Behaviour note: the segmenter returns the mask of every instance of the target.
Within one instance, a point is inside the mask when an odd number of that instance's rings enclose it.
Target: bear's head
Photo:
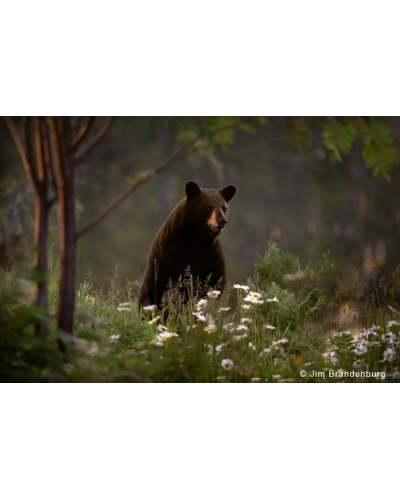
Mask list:
[[[185,186],[186,202],[186,223],[190,225],[191,231],[196,233],[196,235],[206,235],[212,238],[216,238],[221,233],[228,221],[228,216],[229,208],[228,203],[234,196],[236,192],[236,186],[232,185],[227,186],[221,190],[209,189],[201,189],[194,181],[188,181]]]

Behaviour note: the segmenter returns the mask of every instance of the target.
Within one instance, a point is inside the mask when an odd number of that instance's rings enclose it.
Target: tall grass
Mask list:
[[[400,320],[398,297],[399,282],[397,272],[386,288],[374,280],[363,283],[359,272],[353,269],[347,278],[337,283],[335,295],[329,296],[324,292],[323,278],[335,268],[326,255],[318,266],[301,269],[296,258],[282,252],[274,242],[270,241],[264,257],[255,267],[255,275],[244,284],[228,284],[222,298],[217,290],[209,290],[205,284],[194,284],[187,272],[179,287],[172,286],[166,297],[168,314],[151,306],[140,315],[137,306],[137,283],[127,282],[124,289],[117,285],[121,280],[116,271],[106,293],[94,289],[90,273],[80,286],[77,295],[76,335],[72,338],[58,331],[54,325],[57,297],[57,269],[52,267],[49,279],[50,293],[49,313],[38,310],[26,303],[29,297],[29,282],[21,281],[16,270],[3,274],[0,287],[1,306],[0,373],[2,380],[68,381],[189,382],[381,382],[396,381],[400,378],[399,344]],[[42,343],[33,335],[33,324],[38,315],[45,316],[49,325],[48,342]],[[190,300],[184,302],[177,290],[188,289]],[[66,347],[64,353],[57,348],[60,338]]]

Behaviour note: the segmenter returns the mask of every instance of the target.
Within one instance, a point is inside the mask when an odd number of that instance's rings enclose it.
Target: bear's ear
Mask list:
[[[188,199],[194,198],[200,194],[201,194],[201,190],[199,186],[193,181],[190,181],[186,183],[185,188],[185,193]]]
[[[225,201],[228,202],[235,196],[236,192],[237,189],[235,185],[229,185],[224,188],[225,189],[220,190],[220,192]]]

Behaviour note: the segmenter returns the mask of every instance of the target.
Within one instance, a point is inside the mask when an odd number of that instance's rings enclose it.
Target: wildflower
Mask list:
[[[112,335],[111,335],[109,340],[112,342],[113,342],[117,341],[120,337],[120,335],[118,334],[114,334]]]
[[[247,334],[245,333],[241,335],[236,335],[232,337],[232,341],[239,341],[247,337]]]
[[[206,319],[206,316],[202,314],[199,312],[193,312],[192,314],[196,316],[196,318],[200,321],[204,321],[205,323]]]
[[[267,302],[279,302],[277,298],[278,297],[275,297],[271,299],[267,299]]]
[[[217,298],[221,293],[220,291],[214,290],[215,291],[211,291],[207,293],[208,296],[212,298]]]
[[[279,374],[274,374],[273,373],[272,378],[276,380],[281,378],[281,375]]]
[[[206,327],[205,326],[204,331],[210,334],[216,331],[217,327],[214,323],[208,323]]]
[[[148,322],[149,325],[153,324],[162,316],[158,316],[149,321]]]
[[[224,376],[219,376],[215,378],[217,379],[215,380],[223,380],[227,378]]]
[[[347,335],[351,335],[351,332],[348,330],[340,332],[336,335],[340,336]]]
[[[168,328],[165,326],[160,324],[158,325],[157,326],[157,330],[160,332],[168,331]]]
[[[117,307],[117,311],[131,311],[131,308],[127,307]]]
[[[119,304],[119,307],[125,307],[130,306],[130,302],[127,302]]]
[[[240,331],[238,330],[242,330],[247,331],[248,329],[248,327],[246,325],[242,324],[241,324],[237,326],[236,329],[236,330]]]
[[[274,326],[269,324],[266,324],[262,326],[265,327],[263,328],[274,330],[275,328]]]
[[[388,321],[387,326],[389,327],[396,326],[400,325],[400,322],[399,322],[395,320],[390,320],[392,321]]]
[[[221,366],[226,370],[231,370],[232,367],[234,363],[231,359],[224,359],[223,361],[222,359]]]
[[[389,376],[393,378],[399,379],[400,377],[400,371],[396,370],[397,371],[392,372]]]
[[[335,364],[337,361],[337,359],[335,355],[335,351],[333,350],[329,350],[329,349],[323,353],[322,356],[327,359],[330,363]]]
[[[219,353],[221,352],[222,348],[226,346],[226,343],[222,343],[222,344],[216,346],[215,349],[216,353],[220,354]]]
[[[254,303],[256,302],[254,301],[258,301],[262,298],[261,294],[260,294],[256,292],[250,292],[244,299],[244,301],[248,301]]]
[[[397,313],[397,312],[392,306],[388,305],[388,308],[393,312]]]
[[[251,308],[251,305],[249,305],[245,304],[241,306],[243,309],[247,310]]]
[[[158,340],[162,341],[163,342],[168,339],[174,337],[178,337],[178,334],[171,332],[164,332],[162,333],[161,333],[156,336]]]
[[[243,323],[248,322],[252,322],[252,319],[244,317],[244,318],[241,319],[242,324]]]
[[[87,352],[90,356],[93,356],[97,354],[99,349],[97,345],[93,345]]]
[[[384,352],[384,359],[381,361],[387,361],[392,362],[394,357],[395,351],[391,348],[387,348]]]
[[[357,355],[361,355],[366,353],[368,351],[367,346],[365,343],[359,343],[356,345],[356,349],[354,351]]]
[[[207,306],[208,302],[208,300],[206,299],[202,299],[197,302],[196,307],[197,311],[200,311],[203,307]]]
[[[231,309],[230,307],[220,307],[218,310],[218,312],[227,311]]]
[[[253,342],[249,342],[248,347],[254,350],[256,350],[256,347],[251,343]]]
[[[272,348],[266,348],[260,353],[260,357],[265,356],[266,356],[270,353],[271,349]]]
[[[251,382],[259,382],[261,379],[258,377],[253,377],[252,379],[251,377]]]
[[[234,328],[234,323],[232,322],[226,324],[225,325],[224,323],[223,328],[228,330],[229,331],[233,331],[235,327]]]
[[[208,355],[211,355],[213,352],[213,346],[210,344],[206,345],[206,346],[208,349]]]
[[[246,291],[249,290],[249,286],[242,285],[236,284],[234,284],[234,288],[238,289],[242,289]]]
[[[143,307],[143,311],[151,311],[157,308],[157,306],[155,305],[148,305],[150,306],[145,306]]]

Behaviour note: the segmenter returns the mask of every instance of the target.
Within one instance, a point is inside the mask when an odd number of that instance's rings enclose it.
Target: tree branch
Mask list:
[[[77,232],[77,238],[79,238],[84,234],[90,230],[101,221],[141,185],[163,170],[164,170],[172,166],[180,160],[189,155],[194,150],[193,141],[189,145],[183,146],[165,158],[154,168],[146,172],[139,173],[136,178],[128,188],[127,188],[112,202],[89,223]]]
[[[139,173],[134,181],[115,199],[102,211],[85,226],[81,229],[77,231],[77,237],[78,239],[100,222],[118,206],[132,193],[144,183],[162,171],[172,166],[196,150],[198,141],[207,135],[207,131],[197,136],[187,144],[181,147],[163,159],[157,166],[150,170]],[[251,120],[253,118],[245,118],[247,119],[239,120],[233,124],[221,126],[212,132],[214,133],[221,132],[227,129],[236,128],[242,124]]]
[[[49,178],[51,179],[51,183],[53,188],[54,194],[48,201],[50,207],[56,200],[58,193],[58,186],[56,173],[54,169],[54,162],[52,161],[52,157],[50,143],[50,133],[46,118],[41,121],[42,130],[41,128],[42,133],[43,147],[44,151],[45,163]]]
[[[70,144],[70,148],[73,149],[75,148],[82,142],[89,132],[94,121],[94,117],[89,117],[89,118],[86,124],[82,126],[77,134],[72,140]]]
[[[115,117],[108,117],[108,118],[100,129],[97,133],[89,142],[86,146],[75,155],[74,159],[77,163],[78,162],[99,142],[108,130],[110,127]]]
[[[24,168],[26,172],[28,178],[36,193],[39,193],[40,188],[39,181],[37,174],[34,168],[33,163],[32,157],[29,152],[26,148],[22,140],[14,123],[10,117],[3,117],[7,125],[16,144],[23,163]],[[26,140],[30,140],[29,133],[28,121],[27,117],[24,117],[24,121]]]

